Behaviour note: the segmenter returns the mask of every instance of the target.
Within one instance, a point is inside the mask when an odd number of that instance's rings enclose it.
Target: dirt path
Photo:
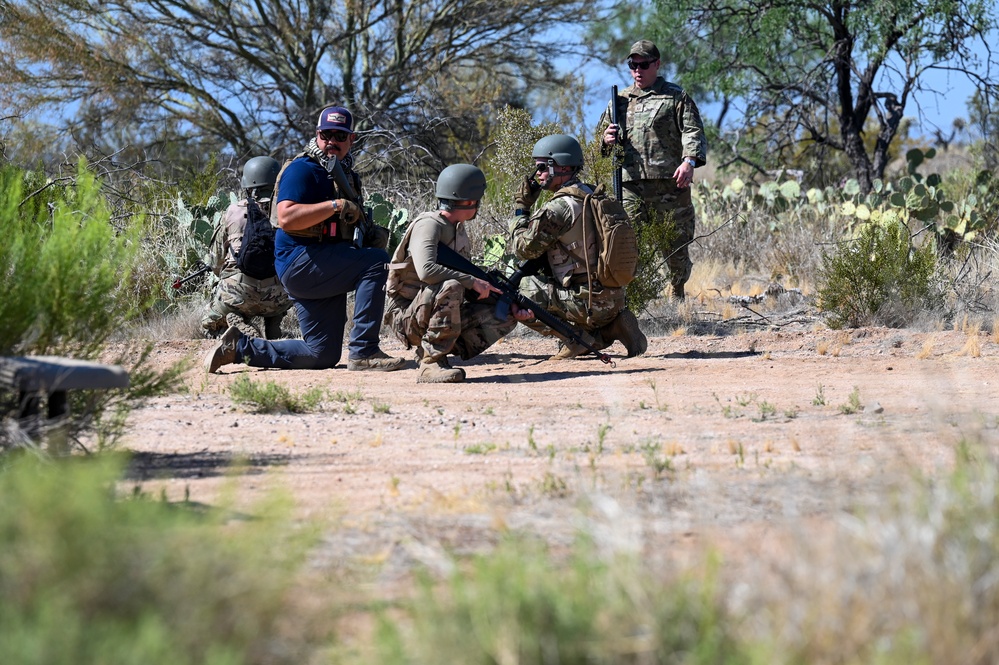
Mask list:
[[[214,377],[201,374],[200,358],[212,343],[190,340],[159,343],[155,362],[166,364],[192,353],[199,361],[187,379],[188,393],[161,398],[134,414],[125,446],[137,453],[131,483],[152,494],[213,504],[233,477],[242,505],[248,506],[277,487],[291,493],[299,516],[335,521],[341,534],[325,549],[330,558],[363,555],[436,565],[443,550],[468,551],[490,543],[508,527],[538,534],[553,542],[568,542],[584,522],[619,545],[657,549],[659,545],[733,539],[778,525],[825,517],[884,500],[893,485],[918,470],[932,475],[948,468],[961,438],[996,444],[999,421],[999,344],[984,334],[861,329],[848,332],[806,330],[754,332],[721,336],[688,335],[652,338],[646,356],[627,360],[617,345],[615,368],[593,360],[547,361],[555,349],[551,341],[525,337],[506,338],[489,353],[464,365],[470,377],[465,384],[417,386],[413,369],[386,374],[327,371],[262,371],[233,365]],[[320,386],[333,395],[320,412],[303,415],[246,413],[227,394],[231,382],[246,374],[256,381],[275,381],[298,393]],[[386,352],[404,353],[399,344],[385,340]],[[239,458],[246,464],[232,472],[227,465]]]

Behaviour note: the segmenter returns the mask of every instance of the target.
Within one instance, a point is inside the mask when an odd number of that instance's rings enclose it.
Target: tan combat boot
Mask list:
[[[630,310],[624,308],[610,324],[600,329],[601,335],[604,339],[621,341],[625,347],[629,358],[643,354],[647,350],[648,342],[646,337],[640,328],[637,318]]]
[[[573,358],[590,353],[590,350],[581,344],[571,341],[560,341],[560,346],[559,351],[550,358],[550,360],[563,360]],[[605,348],[611,343],[605,342],[603,336],[598,332],[591,333],[584,331],[580,331],[580,337],[593,347],[599,350]]]
[[[223,335],[219,344],[208,352],[204,360],[204,367],[207,373],[215,373],[221,366],[235,363],[237,356],[237,343],[244,336],[237,326],[230,326]]]
[[[460,368],[452,368],[448,360],[446,355],[437,361],[423,360],[420,364],[417,379],[417,383],[458,383],[464,381],[466,375],[464,370]]]
[[[348,360],[348,371],[393,371],[401,369],[406,365],[406,359],[398,357],[391,357],[379,349],[373,354],[365,358]]]
[[[242,334],[248,337],[260,337],[260,330],[254,323],[251,317],[245,317],[232,313],[226,314],[226,321],[229,327],[235,327],[239,329]]]

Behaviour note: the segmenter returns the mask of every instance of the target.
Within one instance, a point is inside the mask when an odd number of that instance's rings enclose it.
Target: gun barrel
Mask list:
[[[613,192],[616,199],[620,202],[623,200],[622,166],[620,152],[620,146],[623,140],[623,133],[624,129],[620,123],[618,108],[618,89],[615,84],[611,90],[611,103],[610,101],[611,121],[613,124],[618,125],[618,131],[616,144],[613,148]]]
[[[174,289],[179,289],[186,283],[210,271],[212,269],[201,261],[196,265],[201,266],[196,271],[182,278],[178,278],[173,282],[172,287]]]

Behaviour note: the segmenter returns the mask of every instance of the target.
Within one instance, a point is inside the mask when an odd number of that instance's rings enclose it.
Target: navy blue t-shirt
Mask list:
[[[291,162],[281,176],[276,204],[288,200],[298,203],[309,204],[335,199],[335,189],[325,169],[314,160],[308,157],[301,157]],[[313,241],[289,235],[278,228],[275,239],[275,264],[278,274],[283,274],[285,268]]]

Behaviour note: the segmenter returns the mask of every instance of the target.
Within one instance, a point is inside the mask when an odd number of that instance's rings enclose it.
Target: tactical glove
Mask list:
[[[360,207],[355,203],[346,199],[336,199],[334,202],[334,211],[340,215],[340,219],[348,225],[352,226],[357,224],[363,218],[363,213]]]
[[[517,208],[527,211],[532,207],[539,197],[542,189],[541,185],[535,180],[533,174],[525,176],[519,187],[515,201]]]

